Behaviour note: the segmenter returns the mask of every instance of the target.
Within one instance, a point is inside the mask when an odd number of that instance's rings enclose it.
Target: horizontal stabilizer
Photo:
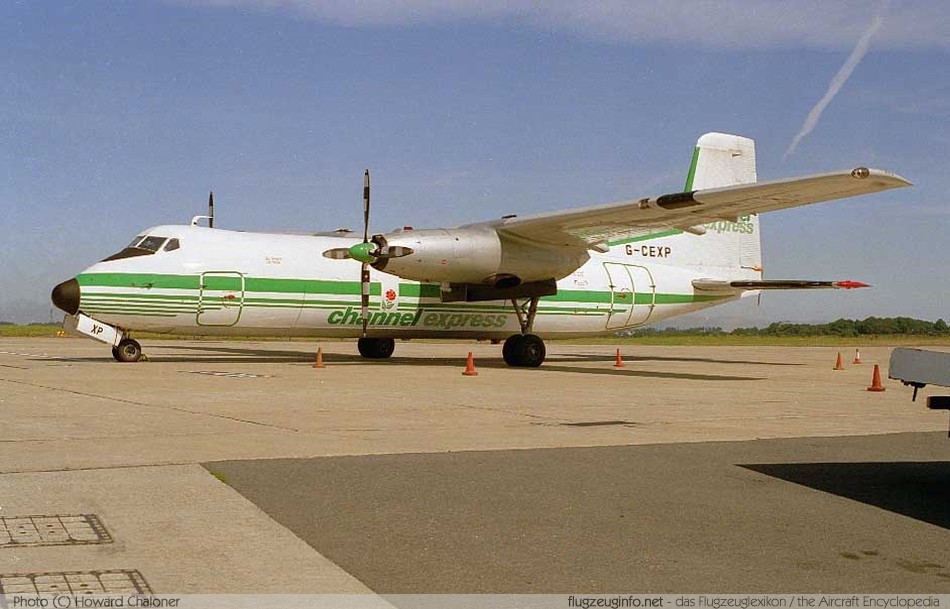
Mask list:
[[[691,281],[695,290],[708,291],[720,291],[769,290],[816,289],[847,289],[871,287],[867,284],[855,281],[846,280],[842,281],[785,280],[738,280],[734,281],[707,279],[699,279]]]

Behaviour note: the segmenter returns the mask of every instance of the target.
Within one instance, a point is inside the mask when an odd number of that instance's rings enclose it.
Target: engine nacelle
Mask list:
[[[371,265],[376,269],[406,279],[424,282],[484,284],[500,288],[513,287],[525,282],[564,278],[588,260],[589,256],[586,251],[518,240],[500,234],[491,228],[443,229],[408,230],[374,236],[372,241],[382,246],[400,246],[410,248],[412,253],[404,256],[381,259]]]

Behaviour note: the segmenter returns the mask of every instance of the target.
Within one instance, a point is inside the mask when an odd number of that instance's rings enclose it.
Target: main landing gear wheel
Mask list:
[[[139,361],[142,356],[142,349],[140,344],[136,340],[125,338],[117,346],[113,347],[112,352],[113,356],[117,361],[127,363],[133,363]]]
[[[544,361],[546,354],[546,348],[541,338],[533,334],[517,334],[508,337],[503,346],[503,356],[506,363],[513,367],[539,367]]]
[[[370,359],[384,359],[388,358],[393,354],[395,346],[395,340],[392,338],[374,338],[364,337],[358,339],[358,349],[361,356]]]

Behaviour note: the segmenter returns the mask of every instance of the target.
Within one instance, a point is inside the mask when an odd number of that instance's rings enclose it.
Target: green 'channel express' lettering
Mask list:
[[[385,312],[381,311],[371,313],[368,322],[369,326],[400,326],[404,327],[415,326],[448,330],[462,328],[502,328],[508,319],[506,315],[455,313],[425,312],[425,308],[420,308],[413,313]],[[363,324],[360,309],[353,307],[331,311],[326,321],[331,325],[349,325],[354,326]]]

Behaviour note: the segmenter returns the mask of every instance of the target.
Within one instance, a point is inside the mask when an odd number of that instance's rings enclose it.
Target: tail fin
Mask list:
[[[684,256],[678,261],[688,267],[713,276],[734,279],[759,279],[761,271],[761,249],[758,216],[753,214],[736,218],[727,218],[705,225],[706,233],[700,236],[683,235]],[[756,182],[755,144],[753,140],[742,136],[719,133],[707,133],[698,139],[684,190],[689,191],[716,188]]]
[[[740,136],[720,133],[707,133],[699,138],[695,148],[685,189],[687,191],[708,189],[756,182],[755,144],[752,139]]]

